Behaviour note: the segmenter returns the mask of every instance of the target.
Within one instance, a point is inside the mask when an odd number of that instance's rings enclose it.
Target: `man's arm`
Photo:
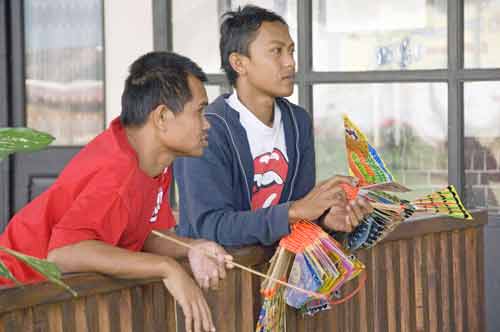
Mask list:
[[[142,252],[135,252],[113,246],[100,241],[89,240],[51,250],[48,254],[47,259],[55,264],[64,272],[97,272],[121,278],[162,278],[165,285],[174,298],[178,301],[183,310],[190,331],[193,324],[196,331],[201,331],[200,326],[206,331],[215,330],[209,308],[200,289],[174,258]]]
[[[143,251],[160,255],[181,258],[187,257],[194,277],[200,286],[205,289],[211,288],[214,289],[219,289],[219,280],[226,277],[225,267],[229,269],[233,268],[233,257],[226,252],[222,247],[213,242],[205,240],[197,240],[179,236],[174,233],[167,230],[158,231],[173,239],[186,244],[189,248],[163,238],[154,234],[149,235],[144,244]]]

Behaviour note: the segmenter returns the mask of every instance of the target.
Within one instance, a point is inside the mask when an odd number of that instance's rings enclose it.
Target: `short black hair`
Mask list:
[[[131,64],[129,71],[129,75],[126,80],[124,90],[122,96],[122,108],[120,116],[121,123],[125,126],[140,126],[145,124],[150,113],[158,106],[163,104],[173,111],[178,112],[182,111],[184,106],[192,97],[188,82],[188,75],[192,75],[203,82],[207,81],[206,75],[198,65],[188,58],[172,52],[150,52],[140,57]]]
[[[229,61],[229,57],[231,53],[236,52],[248,56],[249,45],[255,39],[257,31],[264,22],[280,22],[288,26],[285,20],[279,15],[273,12],[263,8],[247,4],[244,8],[238,7],[238,10],[225,12],[222,17],[224,20],[221,25],[220,30],[220,45],[221,67],[225,72],[229,83],[234,86],[238,77],[237,73],[232,67]]]

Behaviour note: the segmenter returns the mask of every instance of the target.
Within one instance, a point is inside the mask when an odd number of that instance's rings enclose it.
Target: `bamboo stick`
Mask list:
[[[258,271],[245,266],[230,260],[226,260],[226,262],[235,266],[243,270],[263,278],[269,280],[273,281],[283,286],[288,287],[316,298],[321,299],[325,299],[326,297],[325,295],[315,292],[304,289],[267,275]],[[152,233],[157,236],[175,243],[186,248],[191,249],[193,248],[193,246],[182,241],[155,230],[153,230]],[[209,257],[217,259],[218,257],[210,252],[199,251],[203,254]]]

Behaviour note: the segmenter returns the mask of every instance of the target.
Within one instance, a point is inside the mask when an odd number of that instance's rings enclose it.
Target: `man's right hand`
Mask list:
[[[299,200],[292,202],[289,209],[289,222],[291,224],[303,219],[312,221],[317,219],[339,199],[339,195],[345,196],[345,191],[338,185],[343,184],[347,184],[352,186],[356,186],[358,181],[356,178],[348,176],[342,176],[338,175],[326,180],[318,183],[306,196]]]
[[[174,264],[170,263],[168,268],[169,270],[167,278],[163,279],[163,283],[174,298],[178,302],[182,309],[185,317],[185,326],[187,332],[215,331],[215,327],[213,323],[210,310],[201,290],[195,282],[179,264],[175,263]]]

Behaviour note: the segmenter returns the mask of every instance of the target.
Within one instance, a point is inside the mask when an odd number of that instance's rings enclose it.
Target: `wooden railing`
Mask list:
[[[472,222],[446,218],[437,218],[417,220],[401,225],[385,240],[373,249],[358,252],[358,256],[366,265],[368,279],[364,288],[351,300],[313,317],[303,317],[290,308],[287,313],[287,332],[310,331],[318,332],[327,331],[485,331],[484,256],[482,227],[487,223],[487,211],[476,211]],[[119,280],[95,274],[79,274],[65,277],[65,281],[80,294],[76,299],[68,293],[48,283],[42,283],[13,288],[0,289],[0,332],[23,331],[111,331],[183,331],[182,313],[176,309],[175,303],[159,280]],[[261,302],[259,291],[260,279],[241,270],[233,270],[228,275],[221,290],[206,293],[218,331],[253,331]],[[272,254],[272,248],[248,247],[232,251],[237,262],[265,271],[267,262]],[[347,293],[357,284],[352,282],[342,290]]]

